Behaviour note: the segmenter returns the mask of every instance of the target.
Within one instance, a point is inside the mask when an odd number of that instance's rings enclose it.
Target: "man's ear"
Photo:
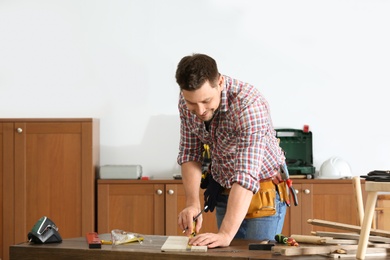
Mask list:
[[[218,81],[218,84],[222,91],[222,89],[223,89],[225,84],[224,83],[224,77],[220,74]]]

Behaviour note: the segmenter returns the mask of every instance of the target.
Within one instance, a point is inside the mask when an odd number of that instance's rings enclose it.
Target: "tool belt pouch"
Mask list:
[[[276,188],[275,184],[271,181],[264,182],[260,182],[260,189],[257,193],[253,195],[248,211],[245,218],[247,219],[254,218],[259,218],[268,216],[272,216],[276,214],[275,202],[276,198]]]
[[[289,202],[289,197],[287,183],[284,181],[283,181],[278,184],[277,185],[277,189],[280,197],[280,201],[283,202]]]

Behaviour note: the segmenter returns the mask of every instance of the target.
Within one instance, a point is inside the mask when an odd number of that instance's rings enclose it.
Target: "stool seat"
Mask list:
[[[390,182],[381,182],[365,181],[365,189],[367,192],[367,197],[365,211],[362,225],[360,235],[357,253],[356,258],[361,260],[365,259],[365,256],[372,223],[374,213],[377,199],[378,192],[390,192]]]

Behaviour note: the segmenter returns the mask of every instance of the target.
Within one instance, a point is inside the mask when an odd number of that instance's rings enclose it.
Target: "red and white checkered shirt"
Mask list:
[[[235,182],[256,194],[259,189],[259,180],[269,178],[274,175],[274,170],[284,163],[285,159],[283,152],[278,143],[270,115],[268,103],[257,89],[253,86],[224,75],[225,81],[225,86],[222,93],[220,106],[210,124],[208,132],[205,127],[205,123],[188,110],[184,98],[180,95],[178,107],[181,121],[179,154],[177,160],[180,165],[185,162],[192,161],[202,162],[203,144],[208,144],[210,148],[212,164],[211,172],[214,179],[224,187],[229,189]]]

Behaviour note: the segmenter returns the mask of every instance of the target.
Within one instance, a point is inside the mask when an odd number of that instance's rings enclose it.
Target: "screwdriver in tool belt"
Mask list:
[[[202,209],[204,210],[202,210],[193,218],[193,222],[196,222],[197,218],[208,208],[208,205],[207,205]],[[187,226],[183,231],[182,233],[185,233],[188,228]]]

